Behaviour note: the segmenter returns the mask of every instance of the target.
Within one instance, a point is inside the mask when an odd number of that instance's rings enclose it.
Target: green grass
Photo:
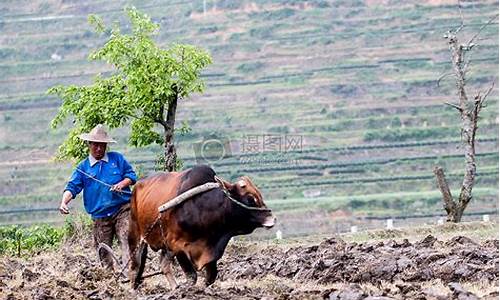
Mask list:
[[[64,240],[80,239],[85,236],[90,236],[92,225],[92,221],[88,215],[79,213],[81,214],[71,214],[66,217],[62,226],[54,226],[46,224],[31,225],[25,227],[17,225],[0,226],[0,256],[4,255],[27,256],[44,251],[57,249]]]
[[[35,225],[30,227],[26,228],[18,226],[14,226],[0,227],[0,255],[14,255],[19,256],[24,255],[28,255],[36,251],[40,251],[58,247],[62,241],[64,234],[63,229],[53,227],[49,225]]]

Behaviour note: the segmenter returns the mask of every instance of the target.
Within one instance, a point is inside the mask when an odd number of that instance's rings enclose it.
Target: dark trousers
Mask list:
[[[129,252],[128,237],[129,227],[130,205],[129,203],[123,205],[115,215],[109,217],[94,219],[93,230],[94,243],[96,250],[100,243],[105,243],[111,248],[115,236],[116,236],[121,246],[122,254],[122,264],[128,263],[129,259]],[[101,249],[100,253],[97,253],[101,260],[104,266],[113,270],[114,262],[112,256],[108,251]],[[121,267],[117,266],[115,267],[119,268]]]

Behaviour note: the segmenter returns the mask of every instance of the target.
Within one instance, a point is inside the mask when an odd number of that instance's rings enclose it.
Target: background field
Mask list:
[[[188,121],[193,131],[178,138],[178,150],[186,168],[196,163],[194,145],[209,138],[228,140],[231,146],[231,156],[211,163],[218,174],[230,180],[248,174],[261,188],[267,204],[277,212],[280,223],[277,227],[287,235],[312,232],[345,231],[352,225],[369,228],[378,225],[376,217],[442,213],[440,198],[431,170],[437,163],[444,167],[454,192],[459,188],[463,167],[457,113],[442,102],[455,102],[454,82],[449,78],[437,87],[436,80],[450,69],[450,58],[443,34],[460,23],[455,1],[305,1],[284,0],[262,1],[207,1],[207,12],[203,12],[203,1],[43,1],[1,1],[0,6],[0,203],[2,212],[30,208],[56,208],[71,168],[71,163],[55,163],[50,160],[72,123],[54,132],[47,126],[56,113],[61,100],[46,95],[44,91],[57,84],[88,84],[96,74],[113,71],[107,64],[86,61],[88,53],[103,43],[105,39],[93,33],[86,21],[88,13],[100,14],[109,25],[116,20],[124,20],[123,7],[131,3],[162,25],[158,41],[164,46],[177,42],[194,44],[209,50],[215,61],[203,75],[207,83],[206,92],[179,103],[178,121]],[[495,86],[479,123],[477,150],[478,170],[477,182],[468,213],[498,212],[498,90]],[[469,95],[498,81],[498,22],[484,30],[478,47],[473,51],[468,83]],[[463,1],[463,14],[467,26],[462,35],[467,38],[498,11],[498,1]],[[127,128],[111,132],[121,142],[112,149],[122,151],[143,175],[152,172],[158,147],[135,149],[126,146]],[[56,211],[0,214],[0,223],[62,222]],[[418,223],[435,221],[436,217],[414,219]]]

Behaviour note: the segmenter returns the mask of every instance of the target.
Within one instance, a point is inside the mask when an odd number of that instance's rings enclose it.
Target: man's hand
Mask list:
[[[111,187],[110,190],[111,191],[121,192],[124,187],[126,187],[121,183],[123,182],[120,182],[116,184]]]
[[[132,183],[132,181],[128,178],[126,178],[124,179],[118,183],[114,185],[110,188],[110,191],[123,192],[121,191]]]
[[[69,209],[68,204],[72,199],[73,197],[71,192],[67,190],[63,193],[63,194],[61,202],[59,208],[60,213],[63,214],[68,214],[70,213]]]
[[[63,214],[68,214],[70,213],[69,208],[66,203],[62,202],[61,203],[59,209],[60,213]]]

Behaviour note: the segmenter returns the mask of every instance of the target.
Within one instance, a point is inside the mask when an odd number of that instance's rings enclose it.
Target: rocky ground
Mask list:
[[[178,281],[182,284],[176,290],[170,290],[163,275],[147,278],[138,291],[130,291],[129,285],[113,274],[98,267],[89,240],[67,242],[57,251],[36,254],[29,257],[0,257],[0,299],[128,299],[132,298],[151,299],[377,299],[498,299],[499,259],[499,239],[489,239],[478,241],[459,235],[442,240],[430,235],[421,240],[411,242],[406,239],[391,239],[378,242],[346,242],[338,237],[327,238],[318,244],[290,246],[282,244],[247,242],[231,243],[219,264],[220,274],[215,284],[205,289],[201,277],[196,287],[183,285],[184,278],[176,267]],[[148,262],[148,273],[154,272],[158,267],[156,255],[149,254],[154,258]]]

